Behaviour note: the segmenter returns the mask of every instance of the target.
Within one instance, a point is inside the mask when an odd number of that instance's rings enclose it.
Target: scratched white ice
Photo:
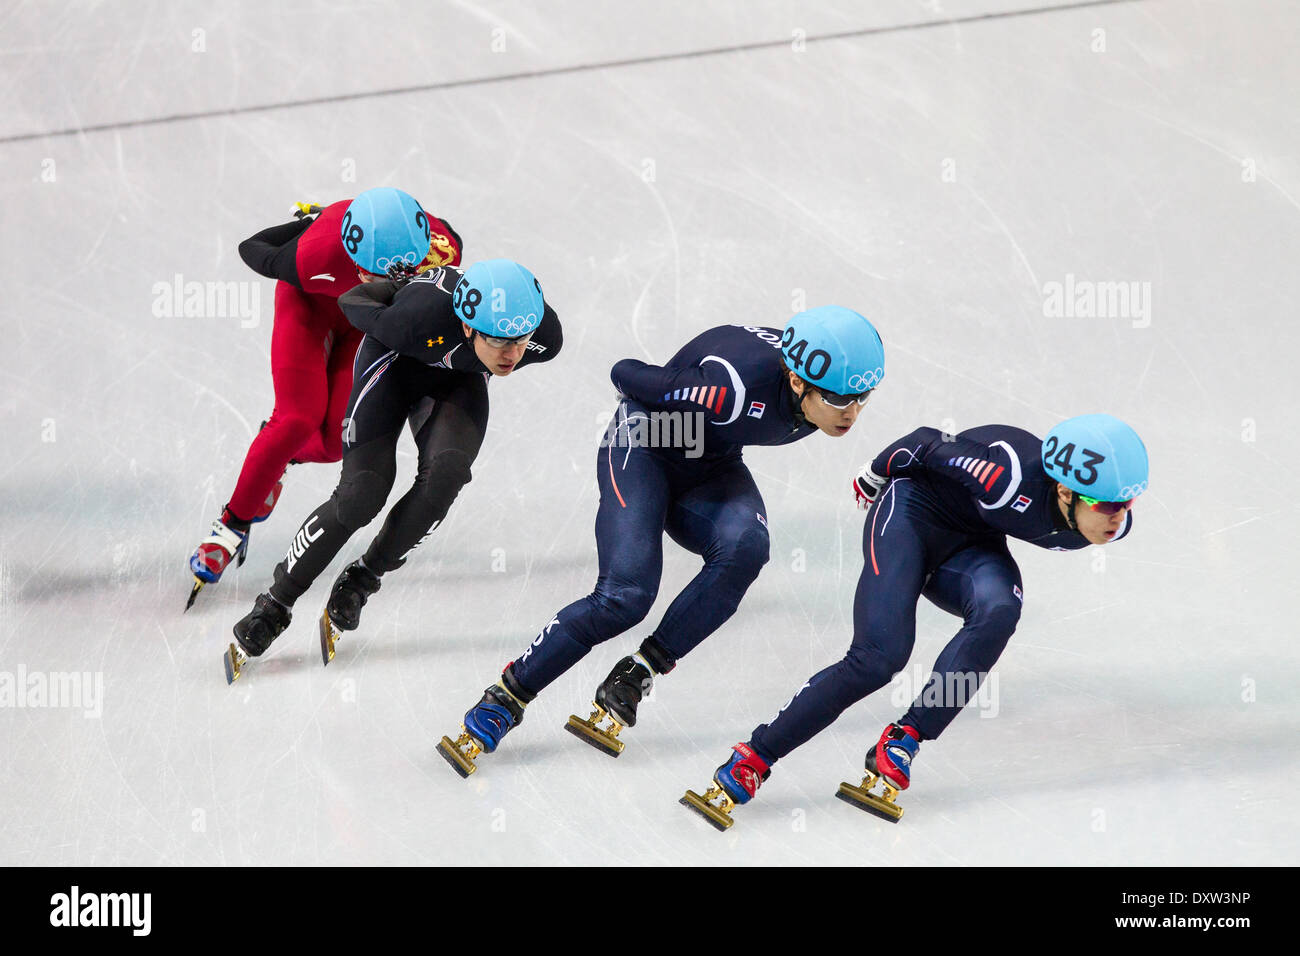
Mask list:
[[[617,5],[594,17],[578,4],[274,5],[141,4],[68,13],[61,3],[22,3],[0,15],[0,253],[9,286],[0,308],[8,350],[0,400],[0,682],[10,682],[0,715],[0,864],[536,863],[589,864],[1278,864],[1299,855],[1294,561],[1300,197],[1296,10],[1260,0],[1128,2],[976,20],[974,15],[1051,5],[995,0],[863,4]],[[305,514],[332,490],[338,466],[294,467],[277,512],[253,532],[249,560],[184,614],[188,555],[230,492],[254,428],[270,411],[271,282],[258,280],[258,312],[171,316],[160,285],[251,280],[235,245],[303,200],[333,200],[382,183],[404,187],[463,232],[469,259],[512,255],[535,269],[566,327],[561,359],[492,384],[492,426],[472,479],[444,524],[376,596],[328,669],[319,662],[314,625],[329,579],[370,540],[363,531],[304,600],[271,654],[228,688],[218,656]],[[875,319],[887,345],[888,378],[850,436],[746,453],[769,505],[773,558],[735,617],[660,683],[617,761],[562,732],[610,667],[647,633],[698,561],[670,545],[659,601],[646,624],[595,651],[529,707],[525,723],[464,782],[434,752],[438,740],[559,607],[589,590],[594,579],[595,445],[613,398],[607,369],[625,355],[661,363],[697,331],[722,322],[779,325],[802,304],[849,304]],[[862,523],[846,489],[856,465],[914,426],[1010,422],[1041,432],[1065,416],[1103,410],[1132,421],[1148,442],[1154,470],[1129,541],[1066,555],[1012,544],[1025,578],[1025,616],[997,668],[997,696],[922,748],[902,823],[890,825],[833,799],[883,725],[903,709],[882,690],[783,762],[725,835],[676,803],[814,673],[848,647]],[[1136,283],[1126,315],[1052,315],[1052,283]],[[27,682],[74,671],[102,678],[102,698],[83,708],[42,706]],[[959,623],[922,602],[912,670],[926,669]],[[412,474],[411,442],[403,439],[399,487]]]

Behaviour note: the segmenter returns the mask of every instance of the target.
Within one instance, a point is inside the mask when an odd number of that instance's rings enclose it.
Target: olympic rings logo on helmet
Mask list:
[[[386,273],[395,263],[404,262],[415,266],[419,261],[416,253],[404,253],[403,255],[390,257],[386,256],[381,256],[376,260],[376,264],[378,273]]]
[[[1125,501],[1135,498],[1146,492],[1149,483],[1149,479],[1135,484],[1127,485],[1120,489],[1118,500]]]
[[[496,329],[502,336],[509,337],[523,335],[536,325],[536,316],[534,312],[527,315],[518,315],[511,318],[501,318],[496,321]]]
[[[883,376],[883,369],[878,367],[874,370],[864,374],[856,374],[850,377],[847,384],[850,393],[861,393],[876,387]]]

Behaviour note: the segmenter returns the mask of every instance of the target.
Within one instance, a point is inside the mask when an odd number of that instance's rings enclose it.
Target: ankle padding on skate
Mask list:
[[[637,651],[645,659],[655,673],[661,675],[669,673],[676,666],[676,660],[658,641],[655,637],[651,636],[644,639]]]

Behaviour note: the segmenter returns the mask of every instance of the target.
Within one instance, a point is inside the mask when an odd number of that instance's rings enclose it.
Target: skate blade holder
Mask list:
[[[235,644],[231,643],[223,657],[223,662],[228,685],[233,684],[240,676],[242,672],[242,666],[249,660]]]
[[[679,801],[680,804],[694,810],[704,817],[709,823],[721,832],[725,832],[735,822],[730,813],[736,804],[715,781],[702,796],[689,789]],[[712,802],[715,798],[719,798],[717,803]]]
[[[625,747],[625,743],[618,739],[618,735],[625,726],[597,704],[593,704],[593,711],[589,718],[584,720],[576,715],[570,715],[564,728],[575,736],[599,750],[613,757],[618,757]],[[607,719],[609,723],[608,727],[599,726]]]
[[[319,624],[320,645],[323,663],[326,667],[334,659],[336,640],[341,639],[341,632],[336,630],[329,616],[328,607],[322,613]]]
[[[454,742],[447,736],[443,736],[438,748],[440,754],[462,778],[466,778],[476,770],[475,758],[484,751],[462,726],[462,732]]]
[[[841,783],[836,794],[839,799],[890,822],[897,823],[904,813],[904,809],[895,802],[898,790],[883,782],[883,779],[867,771],[860,786],[855,786],[846,782]],[[878,782],[882,784],[883,789],[881,794],[875,794],[870,792]]]

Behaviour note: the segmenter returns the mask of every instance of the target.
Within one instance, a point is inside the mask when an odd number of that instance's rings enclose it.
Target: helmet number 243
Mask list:
[[[1049,436],[1043,447],[1043,459],[1049,461],[1064,473],[1071,469],[1071,460],[1076,447],[1074,443],[1068,443],[1057,449],[1058,441],[1056,436]],[[1096,481],[1098,476],[1097,466],[1106,460],[1105,456],[1089,449],[1079,448],[1080,453],[1086,457],[1080,468],[1074,468],[1073,476],[1083,485],[1090,485]]]

